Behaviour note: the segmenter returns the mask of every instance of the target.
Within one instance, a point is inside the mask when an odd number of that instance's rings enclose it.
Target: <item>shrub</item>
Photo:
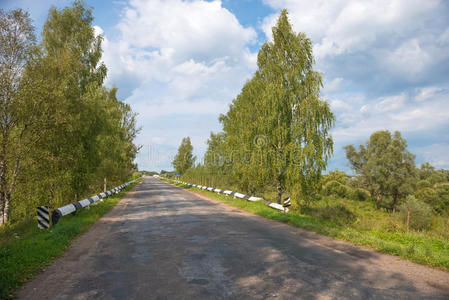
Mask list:
[[[417,189],[429,188],[431,187],[431,183],[427,180],[421,180],[417,182]]]
[[[356,221],[357,217],[351,210],[346,207],[342,205],[329,205],[331,206],[317,207],[301,207],[301,213],[326,221],[330,221],[337,225],[341,225],[340,226],[352,224]]]
[[[365,190],[360,188],[356,188],[353,193],[353,199],[355,200],[364,201],[368,199],[370,195],[368,191]]]
[[[322,182],[324,185],[331,181],[336,181],[340,183],[345,185],[348,183],[349,177],[349,176],[342,171],[335,170],[337,171],[331,171],[327,174],[322,177]]]
[[[349,197],[351,193],[351,189],[345,185],[342,184],[337,181],[333,180],[331,180],[324,185],[323,190],[326,196],[327,195],[333,195],[345,198]]]
[[[414,194],[417,199],[422,201],[430,205],[435,212],[441,215],[445,215],[448,211],[449,207],[448,197],[449,195],[445,193],[444,189],[436,188],[438,189],[428,188],[422,188],[424,189],[417,190]]]
[[[427,180],[429,180],[432,185],[438,183],[445,182],[446,180],[446,178],[444,174],[440,172],[436,171],[438,172],[435,172],[428,177]]]
[[[415,190],[414,196],[418,199],[432,206],[438,202],[438,194],[436,190],[432,188],[423,188],[416,191]]]
[[[449,183],[440,183],[435,185],[436,190],[438,194],[438,201],[435,210],[437,210],[440,215],[445,216],[449,216]]]
[[[399,208],[400,216],[404,223],[408,222],[407,221],[407,216],[410,211],[410,228],[418,230],[425,229],[429,228],[431,224],[432,212],[431,207],[427,204],[423,202],[416,199],[414,195],[409,195],[406,200]]]

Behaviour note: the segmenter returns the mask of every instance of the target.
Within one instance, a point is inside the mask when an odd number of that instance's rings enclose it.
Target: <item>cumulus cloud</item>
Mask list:
[[[113,38],[106,36],[103,43],[104,53],[103,59],[108,67],[107,85],[119,87],[119,93],[139,113],[138,122],[144,128],[138,139],[139,144],[158,144],[165,151],[174,152],[183,137],[190,134],[195,150],[204,151],[205,141],[211,129],[216,129],[218,124],[217,118],[219,114],[225,112],[228,104],[235,96],[256,67],[256,53],[252,53],[248,48],[258,40],[254,28],[242,26],[234,15],[222,6],[221,1],[139,0],[131,0],[122,10],[120,19],[116,27],[118,34]],[[166,130],[159,130],[156,121],[165,125]],[[207,121],[197,129],[198,119]],[[162,164],[169,165],[168,156],[164,155],[165,160]],[[96,28],[96,32],[101,33],[101,28]],[[176,124],[172,129],[169,124]]]
[[[367,91],[381,94],[397,87],[398,85],[428,83],[432,81],[447,82],[449,78],[447,63],[449,56],[448,30],[449,24],[449,6],[447,2],[436,0],[421,1],[417,0],[390,0],[360,1],[354,0],[326,1],[322,0],[312,1],[266,0],[266,3],[276,9],[288,8],[294,30],[306,33],[314,41],[314,51],[319,69],[332,78],[343,77]],[[262,27],[266,35],[271,39],[271,27],[275,24],[277,13],[265,18]],[[442,62],[447,67],[441,68]]]
[[[336,127],[333,131],[335,146],[335,161],[331,163],[331,167],[344,165],[345,160],[342,146],[352,143],[364,143],[375,130],[400,130],[404,136],[410,137],[411,148],[418,155],[417,161],[431,160],[440,167],[449,168],[449,161],[441,158],[446,146],[441,144],[441,138],[447,136],[444,132],[449,132],[449,34],[449,5],[448,1],[432,0],[425,1],[415,0],[372,0],[368,1],[348,0],[327,1],[265,0],[266,4],[277,10],[287,8],[294,30],[306,33],[313,41],[317,69],[324,74],[324,82],[323,97],[328,100],[337,118]],[[265,18],[261,26],[267,38],[271,39],[271,28],[275,23],[279,12]],[[434,152],[435,159],[431,159]]]

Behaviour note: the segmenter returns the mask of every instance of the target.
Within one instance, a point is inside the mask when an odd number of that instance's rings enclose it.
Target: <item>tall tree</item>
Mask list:
[[[34,214],[37,205],[61,205],[98,190],[106,174],[113,185],[125,180],[136,168],[134,161],[138,147],[132,143],[137,133],[135,115],[129,106],[116,98],[116,89],[108,89],[102,86],[107,70],[101,60],[101,36],[95,36],[92,25],[92,10],[81,1],[74,1],[72,6],[61,9],[51,8],[42,35],[42,41],[37,47],[28,14],[20,10],[6,12],[0,11],[0,225],[6,222],[18,222]]]
[[[10,204],[16,185],[17,178],[20,171],[20,167],[23,157],[24,146],[28,134],[34,121],[33,111],[35,111],[23,92],[24,86],[27,86],[27,81],[23,79],[24,70],[26,69],[27,63],[35,49],[35,41],[34,30],[28,13],[19,9],[6,12],[0,9],[0,225],[8,222]],[[31,107],[31,112],[27,110]],[[24,114],[25,110],[28,114]]]
[[[102,86],[106,73],[106,67],[101,61],[101,45],[102,37],[95,35],[92,25],[93,17],[91,8],[86,7],[83,1],[74,1],[72,6],[61,9],[51,8],[42,34],[43,38],[41,44],[44,54],[44,61],[48,74],[49,85],[52,92],[48,101],[52,102],[54,108],[51,119],[54,128],[53,132],[41,145],[43,151],[47,152],[48,165],[53,168],[55,174],[66,175],[67,180],[70,184],[75,198],[79,198],[83,192],[87,190],[91,178],[100,164],[99,150],[97,146],[97,138],[107,125],[106,120],[101,116],[105,114],[105,96]]]
[[[283,194],[288,185],[293,185],[300,190],[302,199],[308,199],[314,191],[311,187],[316,186],[333,150],[333,142],[329,132],[334,123],[335,118],[329,107],[328,103],[320,98],[320,90],[322,86],[321,74],[313,70],[314,60],[312,50],[312,42],[302,33],[295,33],[289,23],[287,10],[283,10],[276,24],[273,28],[273,42],[268,42],[263,45],[258,55],[258,70],[253,79],[264,88],[257,94],[257,115],[252,118],[253,123],[248,123],[244,126],[254,126],[254,131],[261,140],[261,147],[268,155],[266,159],[259,160],[261,166],[269,172],[268,177],[273,179],[276,188],[277,202],[281,203]],[[300,197],[296,197],[294,201],[298,201]]]
[[[223,129],[225,133],[224,138],[225,141],[223,145],[226,153],[224,162],[230,176],[238,187],[248,192],[253,194],[258,190],[270,184],[272,178],[271,173],[267,165],[268,155],[266,146],[267,138],[260,131],[260,123],[264,113],[260,102],[263,96],[264,84],[260,77],[260,73],[256,72],[252,79],[245,83],[240,94],[234,99],[227,114],[220,116],[220,120],[223,125]]]
[[[190,136],[182,139],[181,145],[179,146],[178,151],[172,163],[177,173],[182,174],[194,165],[196,158],[193,154],[192,151],[193,151],[193,147],[191,144]]]
[[[390,198],[390,210],[394,212],[400,200],[413,192],[413,185],[416,180],[416,169],[414,161],[415,156],[407,150],[407,143],[405,139],[401,137],[400,131],[396,131],[393,135],[387,130],[374,132],[364,146],[360,145],[358,152],[353,145],[345,146],[346,155],[353,169],[362,176],[366,188],[375,196],[377,201]]]

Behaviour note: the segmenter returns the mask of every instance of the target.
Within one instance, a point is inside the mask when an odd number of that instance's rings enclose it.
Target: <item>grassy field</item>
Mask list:
[[[73,215],[69,215],[61,218],[57,225],[47,230],[38,230],[36,220],[30,220],[12,227],[8,227],[0,228],[0,299],[8,299],[14,297],[14,290],[21,286],[24,282],[32,278],[42,269],[47,266],[56,258],[62,255],[68,247],[73,239],[84,232],[100,218],[118,203],[125,194],[138,183],[133,183],[118,194],[109,197],[95,206],[91,206],[90,210],[82,210]]]
[[[326,198],[300,211],[285,213],[270,208],[260,202],[252,202],[191,187],[170,181],[183,188],[189,189],[225,203],[245,210],[258,215],[339,239],[348,241],[354,244],[365,246],[380,252],[399,256],[417,263],[430,266],[449,271],[449,227],[446,220],[442,218],[437,220],[439,231],[429,232],[419,232],[411,231],[406,233],[401,222],[392,214],[375,208],[373,202]]]

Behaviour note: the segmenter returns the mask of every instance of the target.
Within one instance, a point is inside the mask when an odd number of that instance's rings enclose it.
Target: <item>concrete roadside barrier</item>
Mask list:
[[[288,212],[288,208],[283,206],[283,205],[276,203],[270,203],[268,206],[275,209],[286,212]]]
[[[238,198],[243,199],[245,198],[245,195],[240,193],[237,193],[237,192],[233,195]]]
[[[64,206],[53,210],[51,217],[53,226],[57,224],[60,218],[69,214],[74,213],[78,210],[84,208],[88,209],[90,204],[97,204],[98,201],[103,201],[103,199],[117,193],[121,190],[137,180],[135,179],[112,189],[94,196]]]
[[[233,196],[236,198],[245,199],[252,202],[261,201],[271,208],[279,210],[284,212],[288,212],[289,211],[288,206],[291,206],[291,202],[290,198],[286,198],[284,201],[284,205],[270,202],[260,197],[251,196],[236,192],[235,192],[228,190],[224,190],[216,188],[203,186],[185,182],[176,180],[174,181],[180,183],[187,185],[188,186],[195,187],[201,189],[215,192],[224,194],[228,196]]]

